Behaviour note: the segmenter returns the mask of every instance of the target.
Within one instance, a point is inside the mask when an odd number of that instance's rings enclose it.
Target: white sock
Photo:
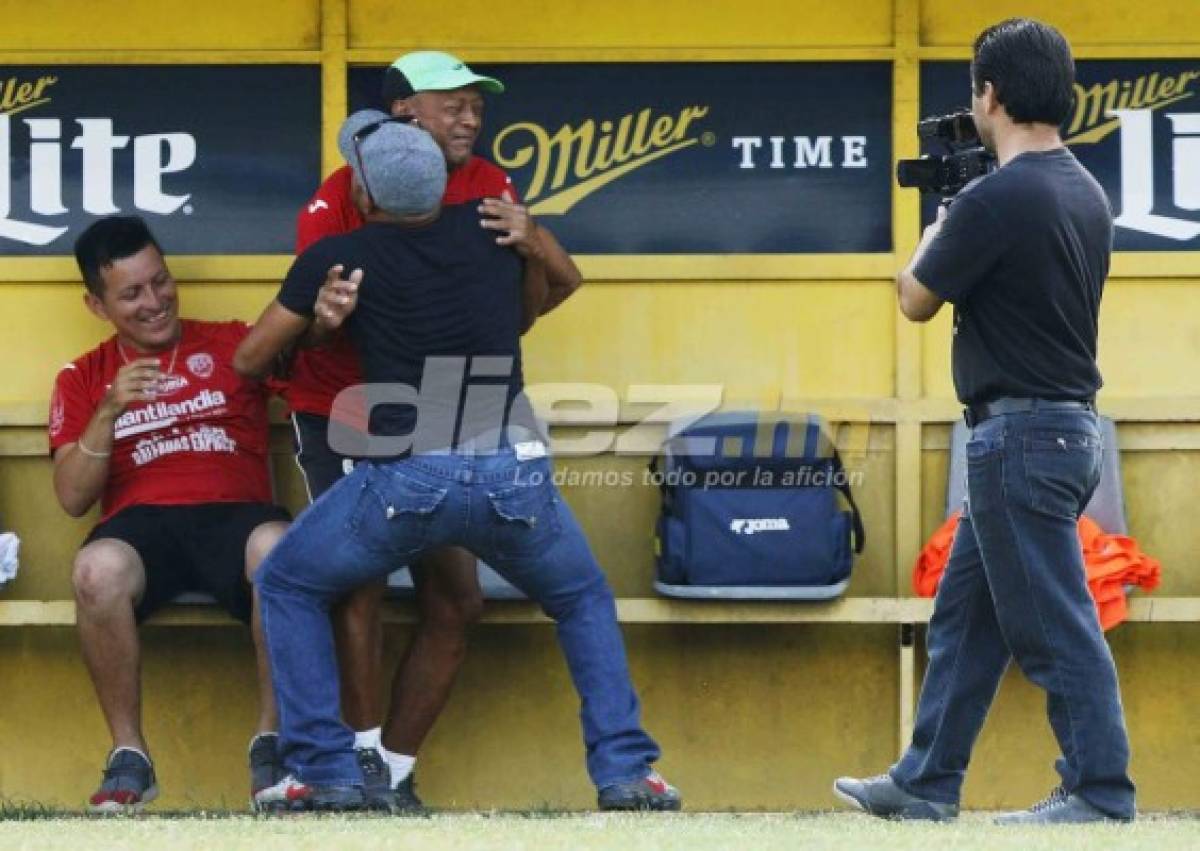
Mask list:
[[[378,749],[383,756],[389,768],[393,788],[410,776],[415,768],[416,757],[392,752],[380,745]]]
[[[376,727],[368,730],[355,732],[355,741],[354,745],[355,749],[363,749],[368,748],[381,749],[381,727]]]

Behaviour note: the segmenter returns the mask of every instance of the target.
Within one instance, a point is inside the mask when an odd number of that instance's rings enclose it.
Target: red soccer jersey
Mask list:
[[[327,417],[337,394],[344,388],[361,382],[361,374],[356,351],[347,337],[342,334],[323,348],[298,351],[293,362],[291,379],[282,394],[293,410]],[[365,222],[351,199],[352,169],[347,164],[332,172],[298,216],[296,254],[300,253],[324,237],[345,233],[360,227]],[[479,157],[472,157],[465,165],[450,172],[442,201],[444,205],[459,204],[488,197],[500,198],[507,192],[510,199],[516,202],[517,194],[507,174],[496,165]]]
[[[267,390],[262,383],[243,379],[232,369],[234,351],[249,329],[245,323],[183,320],[178,348],[158,355],[164,373],[155,399],[131,405],[117,418],[108,478],[102,497],[102,521],[125,508],[136,504],[173,505],[239,501],[270,502],[272,497],[267,459],[268,447]],[[115,336],[59,371],[51,401],[49,436],[51,451],[80,439],[121,365],[143,355],[121,346]]]

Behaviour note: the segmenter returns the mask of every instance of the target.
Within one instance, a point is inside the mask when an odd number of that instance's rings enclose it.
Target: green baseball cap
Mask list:
[[[441,51],[414,51],[400,57],[386,70],[383,88],[383,99],[385,104],[390,104],[393,100],[406,98],[417,92],[426,91],[447,91],[473,85],[488,93],[500,93],[504,91],[504,85],[494,78],[478,75],[457,57]]]

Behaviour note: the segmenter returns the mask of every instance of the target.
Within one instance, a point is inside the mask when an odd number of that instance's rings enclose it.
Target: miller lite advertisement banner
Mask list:
[[[1108,195],[1115,215],[1115,249],[1119,251],[1200,251],[1200,60],[1138,60],[1081,60],[1076,62],[1075,106],[1062,128],[1063,138],[1080,162],[1098,179]],[[921,100],[923,117],[970,107],[969,62],[932,62],[921,65]]]
[[[142,215],[166,250],[173,254],[290,254],[294,249],[295,215],[320,182],[320,74],[316,66],[106,66],[0,66],[0,256],[70,255],[77,235],[96,218],[116,213]]]
[[[881,253],[891,252],[891,125],[892,67],[886,62],[825,63],[621,63],[513,64],[472,67],[505,83],[506,93],[486,96],[483,130],[475,151],[507,171],[524,201],[571,252],[583,255]],[[349,79],[351,109],[381,106],[382,68],[351,68]]]

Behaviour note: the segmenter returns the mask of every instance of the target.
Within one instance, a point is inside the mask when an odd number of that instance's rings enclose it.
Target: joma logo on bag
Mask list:
[[[729,525],[732,532],[739,535],[751,535],[758,532],[775,531],[790,531],[791,527],[786,518],[760,518],[756,519],[733,519]]]

